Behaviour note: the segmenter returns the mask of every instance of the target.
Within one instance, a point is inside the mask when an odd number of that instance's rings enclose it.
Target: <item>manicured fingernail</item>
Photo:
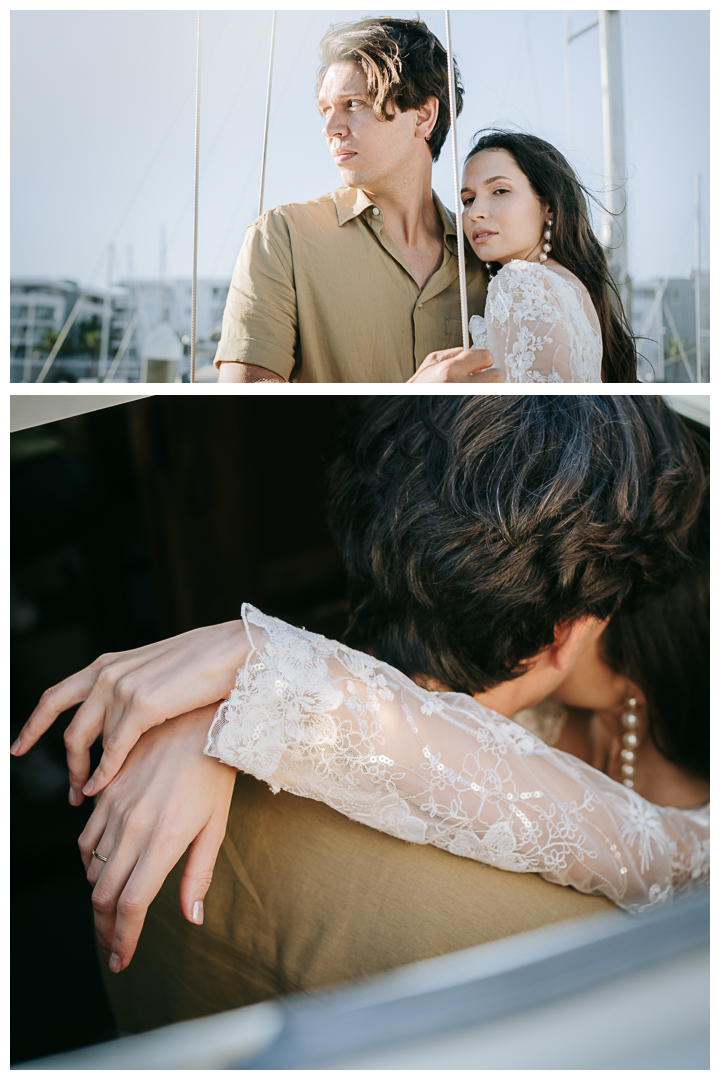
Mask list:
[[[17,738],[12,745],[10,749],[11,754],[15,754],[18,750],[20,746],[20,738]]]
[[[77,805],[77,797],[73,789],[70,787],[68,799],[71,805]]]
[[[199,900],[194,902],[192,912],[192,918],[194,923],[202,925],[204,916],[203,907],[203,901]]]
[[[84,795],[88,796],[92,794],[95,786],[94,782],[91,778],[82,789]]]
[[[114,973],[120,972],[121,967],[121,959],[116,953],[112,953],[110,957],[109,966],[110,970]]]

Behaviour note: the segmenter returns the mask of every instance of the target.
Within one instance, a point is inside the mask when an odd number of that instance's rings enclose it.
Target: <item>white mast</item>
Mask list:
[[[627,257],[627,224],[625,183],[627,178],[627,170],[625,150],[624,111],[620,11],[599,11],[604,159],[605,183],[606,187],[605,200],[608,211],[603,224],[603,242],[606,248],[610,271],[619,291],[628,316],[630,316],[630,286]]]

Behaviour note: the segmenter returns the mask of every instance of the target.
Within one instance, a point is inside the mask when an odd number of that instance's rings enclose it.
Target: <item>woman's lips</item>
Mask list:
[[[477,244],[481,244],[494,237],[497,233],[484,230],[476,232],[473,233],[473,242]]]

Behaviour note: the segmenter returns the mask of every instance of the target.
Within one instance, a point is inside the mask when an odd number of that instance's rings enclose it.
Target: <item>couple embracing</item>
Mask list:
[[[334,192],[308,202],[275,207],[249,226],[230,286],[215,363],[222,381],[499,383],[636,382],[635,344],[602,249],[590,225],[586,192],[560,151],[536,136],[495,130],[479,133],[466,160],[462,181],[463,240],[473,350],[462,350],[456,221],[432,191],[432,168],[451,129],[446,50],[421,20],[381,17],[330,29],[321,41],[317,96],[325,138],[343,182]],[[458,113],[462,107],[462,83],[454,65]]]
[[[124,1030],[136,1030],[256,1001],[289,990],[307,990],[579,915],[609,903],[637,912],[669,901],[709,874],[708,518],[706,441],[655,396],[436,395],[371,397],[345,425],[343,448],[331,476],[330,521],[348,573],[350,617],[345,643],[333,642],[245,606],[242,619],[100,659],[47,692],[11,750],[24,755],[64,709],[83,702],[66,732],[72,804],[101,793],[79,842],[93,894],[98,940],[112,978],[111,994]],[[102,732],[104,756],[91,778],[89,749]]]

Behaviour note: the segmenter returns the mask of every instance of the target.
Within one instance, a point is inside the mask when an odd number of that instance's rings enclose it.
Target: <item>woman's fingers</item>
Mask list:
[[[11,748],[11,753],[19,756],[27,752],[49,728],[61,713],[83,701],[91,691],[97,677],[96,660],[93,664],[45,691]]]
[[[182,912],[188,921],[195,924],[202,924],[204,919],[204,899],[212,880],[215,862],[224,837],[226,821],[221,818],[214,817],[204,828],[190,846],[180,886],[180,900]]]
[[[500,383],[504,381],[503,376],[499,369],[491,367],[485,370],[475,373],[470,376],[473,382]]]
[[[147,698],[143,700],[136,699],[115,708],[116,717],[111,718],[105,726],[106,733],[103,743],[103,753],[96,769],[83,788],[83,794],[88,795],[99,793],[111,782],[120,770],[128,755],[144,732],[164,722],[168,717],[161,704],[155,704]]]
[[[127,889],[138,861],[138,852],[131,836],[123,835],[108,857],[108,862],[102,865],[99,873],[96,877],[92,895],[92,902],[96,935],[105,959],[111,970],[120,970],[118,964],[113,962],[112,955],[117,922],[121,912],[125,910],[123,898],[127,893],[128,901],[133,893]],[[103,837],[99,845],[104,848],[107,839]]]
[[[78,845],[83,863],[89,880],[94,883],[103,864],[92,855],[93,850],[98,850],[100,854],[107,857],[112,849],[110,836],[108,834],[107,843],[101,848],[100,843],[107,829],[108,817],[106,807],[101,800],[95,808],[78,840]]]
[[[103,889],[101,896],[102,906],[100,910],[96,907],[95,923],[101,947],[110,953],[108,963],[111,971],[116,973],[127,967],[133,957],[149,906],[156,896],[166,878],[186,849],[188,841],[166,830],[159,840],[153,839],[137,860],[130,873],[123,878],[124,871],[128,865],[127,857],[120,865],[122,869],[108,882],[107,897]],[[107,911],[104,906],[106,898],[109,902]],[[113,909],[112,896],[115,900]]]
[[[438,382],[442,383],[478,381],[497,382],[502,380],[499,371],[492,369],[494,358],[488,350],[455,348],[430,354],[409,382]],[[479,378],[480,373],[485,373],[485,377]]]

